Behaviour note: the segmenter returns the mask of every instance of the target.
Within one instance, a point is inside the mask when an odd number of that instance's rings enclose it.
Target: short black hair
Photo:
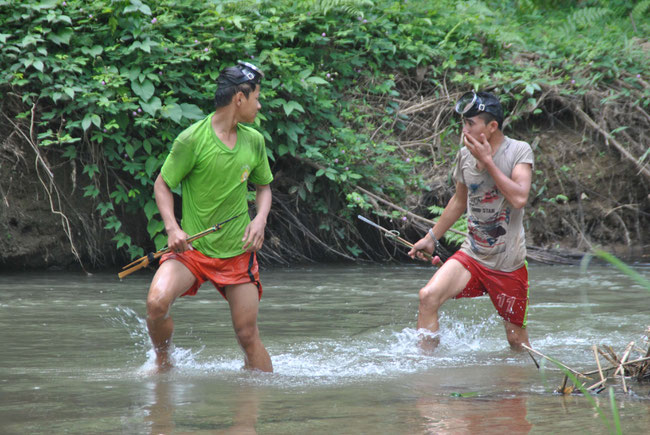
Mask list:
[[[476,116],[482,118],[486,125],[493,121],[497,121],[498,125],[498,129],[501,130],[503,122],[503,118],[500,119],[491,113],[487,112],[481,112]]]
[[[238,92],[242,92],[248,100],[250,93],[255,91],[256,87],[255,83],[244,83],[237,85],[231,85],[224,87],[218,85],[214,98],[214,103],[215,109],[218,108],[227,106],[232,100],[233,96],[237,94]]]

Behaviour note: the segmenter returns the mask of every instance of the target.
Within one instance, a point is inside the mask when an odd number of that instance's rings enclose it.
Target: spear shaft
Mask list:
[[[385,228],[380,225],[373,222],[363,216],[359,215],[357,217],[364,222],[384,232],[384,236],[404,246],[413,249],[414,245],[406,240],[400,237],[398,232],[389,230]],[[423,251],[418,251],[426,258],[429,260],[433,260],[433,256],[427,252]]]
[[[164,254],[170,252],[170,247],[165,247],[155,252],[151,252],[141,258],[137,259],[123,267],[123,271],[117,274],[120,279],[138,270],[147,266]],[[189,237],[185,240],[189,243],[221,229],[224,224],[242,215],[240,214],[228,219],[200,232]]]

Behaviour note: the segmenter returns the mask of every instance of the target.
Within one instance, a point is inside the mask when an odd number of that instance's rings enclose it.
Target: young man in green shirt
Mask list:
[[[245,354],[245,368],[271,372],[272,364],[268,353],[261,342],[257,325],[258,307],[262,292],[255,252],[261,248],[264,240],[264,231],[272,200],[270,184],[273,178],[269,166],[263,136],[255,130],[240,123],[253,123],[261,106],[259,102],[260,84],[263,73],[250,63],[240,62],[237,66],[225,68],[218,77],[214,113],[190,126],[177,137],[154,185],[155,198],[168,236],[168,246],[172,251],[161,258],[160,266],[151,283],[147,300],[147,325],[156,355],[157,371],[165,371],[172,367],[170,352],[174,324],[168,312],[178,296],[194,295],[203,282],[210,281],[228,302],[237,339]],[[189,234],[194,234],[235,216],[223,228],[188,245],[186,240]],[[247,193],[248,181],[256,186],[256,217],[251,221],[248,214]],[[175,219],[173,190],[180,182],[182,193],[182,219],[180,227]]]

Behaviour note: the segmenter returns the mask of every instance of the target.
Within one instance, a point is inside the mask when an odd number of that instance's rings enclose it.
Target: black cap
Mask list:
[[[464,117],[469,118],[476,116],[483,112],[489,113],[495,117],[501,127],[504,118],[503,109],[500,102],[496,96],[487,92],[476,92],[472,91],[464,94],[457,102],[455,107],[455,111]]]
[[[263,72],[259,68],[252,64],[247,62],[239,61],[236,66],[225,68],[220,74],[217,80],[217,84],[219,88],[222,88],[234,85],[239,85],[245,83],[259,84],[264,76]]]

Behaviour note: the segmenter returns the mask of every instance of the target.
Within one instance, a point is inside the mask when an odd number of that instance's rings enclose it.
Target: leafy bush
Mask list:
[[[148,221],[147,231],[158,247],[164,246],[163,226],[152,198],[152,184],[177,133],[210,112],[218,71],[240,59],[258,63],[266,73],[261,99],[263,109],[255,125],[266,137],[268,155],[277,167],[289,165],[298,177],[286,193],[322,214],[321,232],[345,228],[345,218],[355,214],[346,204],[368,208],[368,198],[355,191],[358,184],[400,203],[409,193],[429,189],[416,167],[426,165],[428,158],[415,150],[401,149],[389,137],[404,129],[409,117],[398,113],[396,100],[401,96],[395,75],[411,75],[416,67],[428,66],[425,84],[429,92],[445,93],[444,76],[457,88],[499,87],[514,118],[540,112],[535,103],[544,83],[576,94],[602,81],[620,77],[627,80],[648,70],[648,60],[632,41],[634,34],[627,16],[646,10],[632,2],[586,2],[586,6],[549,1],[507,1],[437,1],[337,0],[323,1],[260,0],[253,2],[223,1],[68,0],[16,1],[0,0],[0,90],[4,114],[35,125],[38,147],[83,166],[84,195],[93,200],[119,248],[125,249],[132,258],[144,252],[124,224],[125,219],[143,211]],[[533,63],[513,62],[519,52],[535,51],[539,59]],[[648,23],[637,19],[636,28],[647,35]],[[442,135],[456,132],[459,125],[452,123]],[[459,144],[450,142],[449,156],[456,152]],[[347,249],[356,256],[359,247],[353,244]],[[329,195],[343,200],[334,207]]]

